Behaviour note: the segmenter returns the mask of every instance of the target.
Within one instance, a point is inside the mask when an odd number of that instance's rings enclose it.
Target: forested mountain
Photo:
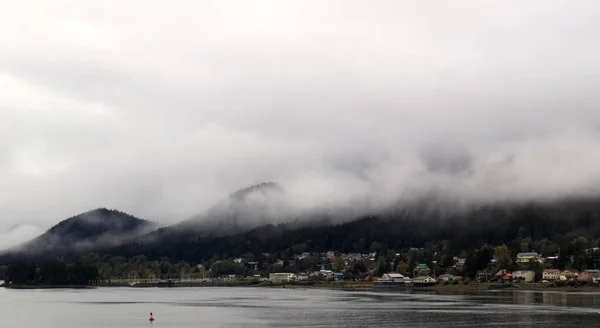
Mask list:
[[[102,208],[83,213],[62,221],[40,236],[28,242],[13,249],[11,253],[28,254],[55,254],[61,256],[73,253],[79,253],[95,249],[100,246],[105,247],[119,245],[131,239],[147,233],[156,228],[155,224],[149,221],[140,219],[119,211]]]
[[[545,240],[559,246],[564,245],[563,250],[567,252],[569,243],[574,239],[581,236],[591,239],[600,238],[600,201],[592,199],[547,203],[508,204],[482,207],[458,211],[435,211],[429,208],[417,208],[393,211],[382,214],[364,217],[347,223],[326,226],[318,225],[301,227],[285,225],[266,225],[246,232],[225,236],[196,237],[176,238],[174,234],[168,239],[162,239],[160,243],[134,241],[110,250],[110,254],[128,257],[142,254],[151,259],[166,257],[175,261],[181,260],[196,263],[213,259],[225,259],[249,253],[259,256],[263,253],[294,252],[296,247],[309,252],[323,252],[329,250],[345,252],[369,252],[374,243],[398,250],[414,247],[423,247],[444,243],[447,250],[457,255],[478,248],[483,245],[512,244],[515,251],[534,247],[536,241]],[[557,251],[556,247],[541,251],[551,253]]]
[[[509,245],[512,252],[535,250],[547,256],[555,255],[560,251],[563,259],[573,252],[573,240],[580,237],[589,238],[589,245],[594,246],[600,235],[600,198],[568,199],[562,201],[510,203],[468,207],[433,201],[410,204],[355,218],[349,216],[342,221],[337,216],[334,222],[327,214],[281,217],[275,218],[276,211],[264,210],[272,199],[274,204],[284,191],[276,184],[263,184],[240,190],[205,214],[172,226],[145,233],[154,227],[152,223],[114,210],[100,209],[85,213],[61,222],[43,235],[24,245],[21,252],[0,257],[0,263],[36,254],[36,260],[61,258],[67,260],[87,251],[127,258],[143,255],[150,260],[168,259],[173,262],[203,263],[243,256],[259,259],[266,253],[277,254],[282,258],[301,252],[324,252],[330,250],[362,253],[382,249],[405,250],[411,248],[425,248],[434,253],[456,256],[466,254],[485,245]],[[255,226],[262,215],[273,215],[269,224]]]

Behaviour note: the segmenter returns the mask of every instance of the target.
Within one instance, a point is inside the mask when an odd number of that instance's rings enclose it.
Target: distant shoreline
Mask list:
[[[545,283],[519,283],[507,285],[501,285],[493,283],[477,283],[450,285],[440,284],[432,286],[403,286],[375,287],[372,282],[348,282],[344,281],[336,282],[307,282],[285,283],[256,282],[252,281],[231,281],[229,282],[173,282],[170,286],[166,283],[145,283],[141,282],[132,286],[127,283],[107,283],[97,285],[100,287],[106,287],[113,288],[117,287],[140,288],[151,288],[153,287],[174,288],[231,287],[277,288],[300,289],[309,289],[313,288],[317,289],[379,291],[391,291],[395,290],[410,291],[462,292],[475,291],[496,291],[500,290],[515,291],[569,291],[600,292],[600,285],[568,286],[555,286]]]
[[[0,288],[1,287],[9,289],[95,289],[99,287],[97,286],[91,286],[69,285],[16,285],[10,284],[12,285],[2,284],[4,285],[0,285]]]
[[[107,288],[217,288],[276,288],[299,289],[323,289],[357,291],[404,291],[427,292],[449,292],[447,293],[482,291],[552,291],[575,292],[596,292],[600,293],[600,285],[570,286],[554,286],[542,283],[525,283],[513,284],[504,286],[492,283],[475,283],[464,285],[450,285],[440,284],[433,286],[396,286],[376,287],[370,282],[337,282],[283,283],[255,282],[251,281],[239,281],[235,282],[158,282],[146,283],[142,282],[131,285],[128,283],[119,282],[111,283],[103,283],[88,286],[72,285],[8,285],[4,284],[0,286],[9,289],[94,289],[102,287]]]

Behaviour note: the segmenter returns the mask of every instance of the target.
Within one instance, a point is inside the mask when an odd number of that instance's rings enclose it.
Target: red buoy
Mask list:
[[[153,315],[151,311],[149,321],[152,322],[156,319],[153,318]]]

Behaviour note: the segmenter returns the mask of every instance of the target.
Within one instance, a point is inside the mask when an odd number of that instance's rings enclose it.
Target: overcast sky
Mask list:
[[[600,1],[558,1],[192,1],[126,1],[8,0],[0,1],[0,225],[12,232],[10,241],[0,233],[0,247],[35,234],[66,218],[97,207],[117,208],[137,216],[166,223],[175,222],[201,212],[240,187],[264,181],[278,181],[300,206],[363,199],[392,199],[434,189],[467,198],[508,199],[586,193],[600,185]]]

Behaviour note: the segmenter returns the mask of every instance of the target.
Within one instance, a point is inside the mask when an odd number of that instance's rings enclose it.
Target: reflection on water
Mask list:
[[[600,319],[600,293],[569,293],[550,291],[485,291],[454,293],[389,291],[385,292],[358,292],[309,289],[249,288],[192,288],[188,289],[128,288],[102,288],[94,290],[0,290],[0,315],[3,319],[2,327],[44,327],[48,328],[101,327],[148,327],[147,314],[154,311],[156,320],[152,327],[344,327],[348,328],[359,327],[486,327],[493,326],[516,327],[597,327]]]

